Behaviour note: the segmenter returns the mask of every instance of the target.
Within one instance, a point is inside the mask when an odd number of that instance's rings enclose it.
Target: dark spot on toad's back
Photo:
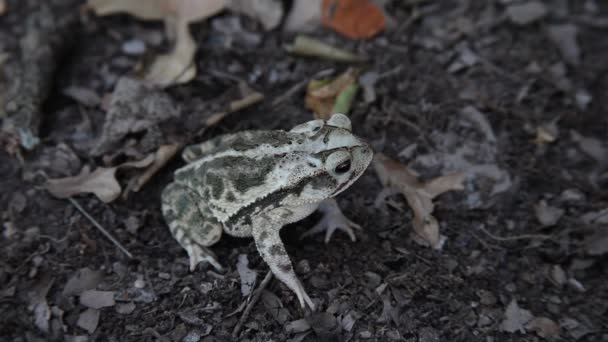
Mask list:
[[[205,178],[205,182],[211,189],[213,198],[218,199],[219,199],[222,194],[224,190],[224,184],[222,179],[218,176],[213,173],[210,172],[206,174]]]

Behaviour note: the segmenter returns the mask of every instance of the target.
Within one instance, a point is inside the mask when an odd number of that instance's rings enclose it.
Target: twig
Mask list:
[[[508,241],[524,240],[533,239],[552,239],[553,237],[552,235],[538,234],[525,234],[507,237],[503,237],[497,236],[488,231],[484,228],[482,227],[478,227],[478,229],[485,233],[487,236],[494,240],[503,242]]]
[[[103,227],[71,197],[66,198],[95,226],[98,230],[116,246],[125,254],[128,258],[133,259],[133,255]]]
[[[237,337],[243,325],[247,319],[252,309],[259,299],[262,293],[269,283],[273,277],[273,273],[269,270],[264,279],[261,283],[259,287],[256,291],[251,300],[248,304],[233,331],[232,334],[233,337]]]

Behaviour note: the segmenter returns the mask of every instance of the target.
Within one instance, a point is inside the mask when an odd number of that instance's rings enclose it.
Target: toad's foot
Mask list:
[[[325,243],[329,242],[333,234],[337,230],[341,230],[347,233],[353,242],[357,240],[353,229],[361,229],[361,226],[348,219],[342,212],[334,199],[327,199],[320,204],[318,209],[323,213],[323,218],[312,228],[300,236],[300,240],[317,233],[325,231]]]
[[[218,271],[223,271],[223,267],[221,265],[217,260],[217,258],[213,252],[207,248],[203,246],[196,244],[190,244],[184,247],[189,255],[190,265],[190,271],[194,271],[199,262],[206,261],[211,265]]]

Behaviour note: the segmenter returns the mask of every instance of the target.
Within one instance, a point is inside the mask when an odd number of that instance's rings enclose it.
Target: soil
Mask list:
[[[310,35],[369,58],[360,71],[381,74],[374,87],[376,99],[367,102],[360,92],[349,114],[356,134],[371,142],[376,150],[413,167],[426,180],[446,172],[441,163],[425,166],[417,156],[437,154],[450,134],[456,143],[480,138],[462,120],[461,110],[470,105],[485,117],[495,135],[490,158],[475,156],[477,163],[492,164],[510,176],[506,189],[489,196],[482,184],[438,197],[434,212],[446,241],[442,249],[431,249],[412,240],[412,213],[401,194],[389,197],[385,205],[374,205],[382,187],[372,167],[337,200],[346,215],[362,226],[355,243],[338,231],[327,245],[322,234],[299,241],[298,237],[320,218],[318,214],[284,228],[281,234],[303,285],[319,307],[315,313],[301,309],[293,293],[275,279],[271,281],[236,338],[231,335],[249,298],[242,296],[237,261],[245,253],[259,284],[268,270],[251,240],[225,236],[212,248],[227,271],[220,274],[205,264],[189,273],[187,255],[169,233],[160,211],[160,192],[183,162],[176,157],[141,189],[106,204],[92,195],[78,195],[74,199],[134,256],[129,259],[68,201],[52,197],[44,188],[45,175],[54,179],[77,174],[83,165],[107,166],[134,159],[167,142],[196,143],[221,134],[248,129],[286,129],[313,118],[304,105],[304,86],[277,105],[273,101],[321,70],[332,69],[335,76],[349,65],[288,54],[282,47],[296,36],[278,29],[268,32],[251,18],[239,17],[244,30],[261,36],[259,45],[218,32],[212,21],[237,16],[229,12],[190,26],[198,48],[195,62],[199,72],[193,81],[163,90],[179,106],[181,115],[164,121],[156,135],[130,134],[131,141],[153,140],[151,145],[139,143],[97,157],[90,152],[100,134],[106,113],[104,96],[112,92],[117,80],[168,47],[161,22],[143,22],[126,15],[99,17],[81,11],[78,4],[58,9],[58,16],[78,15],[77,25],[66,40],[54,71],[51,89],[41,109],[40,143],[34,150],[17,152],[6,134],[0,154],[0,205],[3,226],[0,247],[0,341],[421,341],[608,341],[608,278],[606,218],[589,219],[592,214],[608,208],[606,145],[608,141],[608,46],[607,31],[608,6],[602,1],[560,1],[547,2],[547,15],[523,26],[515,23],[504,13],[509,1],[387,1],[386,10],[392,18],[384,32],[369,40],[353,41],[320,26]],[[28,16],[40,5],[37,1],[8,0],[7,12],[0,17],[0,53],[17,54]],[[217,125],[202,131],[204,118],[230,99],[240,81],[266,96],[262,102],[228,116]],[[580,61],[567,57],[573,46],[561,49],[550,39],[550,26],[570,24],[576,27]],[[91,310],[79,295],[84,288],[115,292],[109,306]],[[103,100],[88,106],[64,93],[67,87],[89,88]],[[555,223],[542,224],[535,209],[541,201],[563,211]],[[124,53],[123,44],[132,39],[144,40],[148,46],[143,56]],[[551,134],[555,141],[536,141],[538,128],[553,125],[559,130]],[[117,177],[124,186],[137,170],[120,170]],[[599,143],[595,158],[578,135]],[[483,150],[489,141],[480,139],[474,145]],[[70,279],[81,289],[65,289]],[[100,320],[88,331],[82,327],[94,323],[97,313]],[[484,196],[470,202],[476,190]]]

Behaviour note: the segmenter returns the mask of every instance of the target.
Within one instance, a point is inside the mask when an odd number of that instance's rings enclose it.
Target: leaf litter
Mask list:
[[[436,249],[441,249],[445,240],[439,231],[439,223],[432,214],[434,208],[433,199],[445,192],[455,190],[463,190],[464,172],[456,172],[436,178],[424,183],[420,181],[416,175],[406,166],[380,153],[374,157],[373,166],[383,186],[389,188],[393,187],[406,197],[407,202],[414,214],[413,224],[414,232],[423,240],[417,239],[414,240]],[[387,193],[380,194],[377,201],[383,200],[383,196]]]
[[[154,161],[154,155],[151,155],[139,161],[133,162],[127,162],[115,167],[100,167],[91,173],[89,166],[85,166],[77,176],[55,179],[50,179],[47,181],[46,188],[52,195],[58,198],[67,198],[77,194],[92,193],[105,203],[112,202],[120,196],[122,189],[115,176],[117,170],[127,168],[143,168],[151,165]]]
[[[350,68],[343,73],[332,79],[328,79],[312,80],[308,83],[305,101],[306,108],[313,110],[315,118],[327,120],[333,113],[337,113],[348,114],[357,88],[358,69]]]
[[[188,28],[191,23],[203,20],[215,15],[227,9],[247,15],[261,22],[266,30],[274,29],[280,22],[283,16],[283,8],[281,2],[277,0],[258,0],[254,1],[242,0],[208,0],[204,1],[192,0],[154,0],[143,2],[136,0],[89,0],[87,4],[96,14],[102,16],[120,13],[126,13],[143,20],[163,20],[168,38],[173,44],[173,48],[169,53],[158,56],[148,67],[144,77],[147,83],[163,87],[190,82],[195,76],[197,72],[195,63],[193,61],[196,51],[196,44]]]
[[[249,262],[246,254],[239,254],[238,261],[236,267],[241,280],[241,292],[244,297],[248,296],[253,290],[255,286],[257,277],[257,273],[248,267]]]

